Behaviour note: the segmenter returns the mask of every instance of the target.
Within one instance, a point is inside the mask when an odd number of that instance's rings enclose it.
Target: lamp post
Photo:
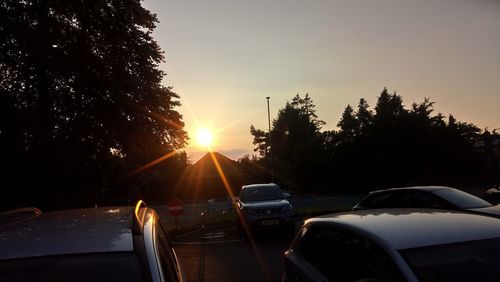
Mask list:
[[[271,182],[274,182],[274,171],[273,167],[272,148],[271,130],[270,117],[270,109],[269,104],[270,96],[266,97],[267,102],[268,120],[268,131],[269,145],[269,149],[267,153],[269,154],[271,169]]]

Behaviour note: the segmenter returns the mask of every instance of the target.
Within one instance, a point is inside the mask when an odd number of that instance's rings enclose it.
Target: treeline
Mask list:
[[[277,118],[273,120],[270,139],[267,131],[260,130],[251,126],[250,130],[257,155],[252,158],[248,156],[240,160],[244,168],[258,180],[271,180],[271,170],[274,170],[274,181],[289,189],[327,193],[346,191],[364,191],[387,187],[394,187],[412,185],[450,185],[459,187],[480,186],[485,187],[499,183],[499,147],[495,149],[492,140],[500,137],[496,132],[483,131],[472,123],[458,121],[451,115],[445,116],[440,113],[434,113],[434,103],[427,98],[422,103],[413,103],[409,109],[404,106],[402,97],[395,92],[391,94],[385,87],[378,97],[375,107],[371,108],[365,99],[361,98],[357,106],[347,105],[337,125],[337,130],[322,131],[325,122],[318,118],[313,101],[307,93],[303,98],[298,94],[278,112]]]
[[[153,183],[159,178],[172,182],[187,163],[185,153],[174,154],[153,169],[143,170],[138,168],[185,146],[187,137],[181,115],[176,109],[180,104],[178,95],[170,88],[160,85],[165,74],[158,67],[164,60],[163,53],[151,35],[157,21],[155,15],[142,7],[139,1],[131,0],[109,1],[69,1],[29,0],[25,1],[3,1],[0,5],[0,127],[0,185],[1,189],[0,208],[31,205],[50,208],[125,202],[136,197],[146,198],[153,193]]]

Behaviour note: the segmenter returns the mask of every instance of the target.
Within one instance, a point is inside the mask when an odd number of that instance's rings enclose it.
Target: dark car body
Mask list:
[[[158,214],[140,201],[136,207],[109,207],[65,210],[43,213],[37,212],[30,217],[18,218],[13,222],[0,225],[0,276],[2,281],[185,281],[184,276],[174,251],[170,246],[165,231],[159,222]]]
[[[282,281],[392,281],[497,281],[500,276],[500,219],[492,217],[464,212],[426,209],[376,209],[354,211],[327,215],[307,220],[297,234],[289,249],[285,253],[285,268]]]
[[[371,192],[357,204],[353,208],[353,210],[373,209],[382,208],[426,208],[465,211],[479,213],[487,215],[500,217],[500,206],[491,204],[487,201],[465,192],[454,188],[441,186],[417,186],[413,187],[395,188],[375,191]]]
[[[249,231],[260,231],[270,229],[277,229],[294,230],[294,222],[293,217],[294,213],[293,208],[287,198],[277,184],[258,184],[246,185],[242,187],[237,202],[237,207],[244,221],[239,224],[240,233],[244,231],[243,223],[245,224]]]

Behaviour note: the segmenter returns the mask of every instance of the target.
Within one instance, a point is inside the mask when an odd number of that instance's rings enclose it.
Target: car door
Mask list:
[[[302,231],[301,238],[298,238],[291,251],[293,252],[285,265],[287,281],[404,281],[403,277],[389,255],[379,246],[374,242],[349,230],[345,230],[336,226],[328,224],[317,224],[306,226]]]

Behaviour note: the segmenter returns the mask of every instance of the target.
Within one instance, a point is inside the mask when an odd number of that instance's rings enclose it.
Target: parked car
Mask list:
[[[241,189],[237,203],[237,206],[244,222],[239,222],[238,226],[240,233],[245,232],[244,223],[250,232],[271,229],[282,229],[291,231],[294,230],[294,222],[293,218],[294,212],[293,207],[287,199],[291,195],[282,191],[278,185],[272,183],[270,184],[260,184],[244,185]]]
[[[76,209],[42,213],[36,209],[28,209],[16,210],[0,214],[0,218],[4,218],[0,230],[0,277],[3,282],[12,281],[186,281],[174,251],[170,246],[165,232],[155,211],[141,201],[134,207],[116,207]],[[11,218],[10,223],[5,218]]]
[[[285,253],[285,265],[283,281],[393,281],[499,281],[500,271],[500,219],[472,213],[426,209],[381,209],[377,210],[355,211],[313,218],[306,221],[289,248]]]
[[[480,198],[460,190],[448,187],[438,186],[418,186],[414,187],[395,188],[370,192],[366,197],[353,207],[353,210],[385,208],[425,208],[442,209],[464,211],[479,213],[500,217],[500,206],[491,204]]]

